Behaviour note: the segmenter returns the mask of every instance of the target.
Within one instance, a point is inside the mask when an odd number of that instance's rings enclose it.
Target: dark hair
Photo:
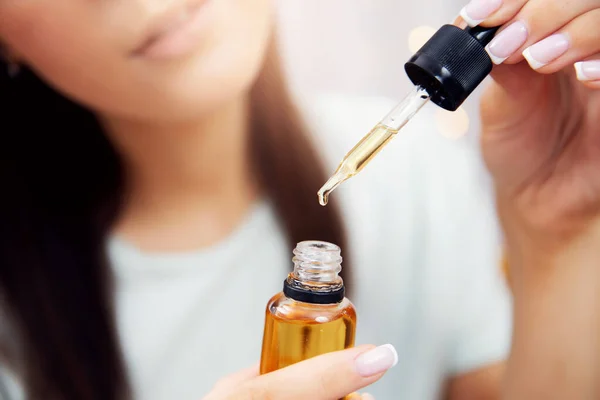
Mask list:
[[[129,397],[127,374],[115,331],[112,278],[105,254],[105,241],[120,209],[124,190],[123,165],[92,112],[64,97],[26,68],[22,68],[18,76],[11,78],[6,74],[7,65],[2,62],[0,74],[1,117],[3,124],[0,149],[0,181],[3,188],[0,197],[0,308],[10,316],[10,324],[18,334],[17,345],[0,341],[0,355],[23,380],[30,398],[122,400]],[[286,231],[290,249],[298,242],[307,239],[319,239],[346,246],[340,212],[334,207],[321,208],[316,201],[316,191],[327,178],[286,90],[273,45],[266,61],[251,94],[252,101],[250,147],[258,178],[265,193],[270,197]]]

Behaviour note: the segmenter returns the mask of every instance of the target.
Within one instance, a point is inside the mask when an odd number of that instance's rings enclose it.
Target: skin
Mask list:
[[[367,377],[360,376],[354,365],[357,358],[362,354],[374,348],[374,346],[366,345],[341,351],[325,354],[265,375],[258,375],[259,369],[257,365],[224,378],[216,384],[214,390],[201,400],[239,400],[272,399],[304,400],[308,398],[318,400],[326,400],[339,399],[349,394],[347,400],[374,400],[370,394],[360,394],[353,391],[373,383],[382,377],[383,373]]]
[[[32,68],[58,90],[96,111],[110,136],[125,158],[130,178],[129,200],[115,230],[142,249],[176,251],[193,246],[184,239],[194,237],[194,245],[210,246],[226,236],[237,225],[258,193],[249,171],[245,145],[247,93],[259,69],[271,29],[273,8],[269,0],[225,0],[212,3],[213,15],[196,50],[187,56],[161,63],[134,56],[149,26],[173,3],[151,0],[91,2],[87,1],[7,0],[0,2],[0,38],[15,60]],[[599,393],[593,383],[600,343],[592,337],[600,326],[599,271],[590,261],[600,257],[600,185],[598,171],[598,113],[583,111],[598,110],[598,82],[583,84],[555,73],[583,59],[600,58],[600,42],[588,39],[598,36],[598,1],[505,0],[503,7],[484,24],[499,25],[516,18],[527,20],[532,36],[529,45],[555,31],[568,29],[573,47],[565,56],[536,72],[521,63],[519,52],[493,73],[496,81],[489,89],[482,105],[484,154],[497,187],[499,210],[507,238],[507,248],[515,286],[515,342],[508,366],[496,365],[450,379],[448,399],[499,399],[501,378],[507,368],[506,399],[592,398]],[[381,377],[358,380],[352,373],[350,351],[297,365],[292,373],[283,371],[259,378],[246,371],[228,381],[237,393],[224,392],[219,384],[207,399],[250,398],[274,397],[295,379],[336,370],[330,381],[318,380],[338,393],[351,392]],[[558,112],[554,111],[564,95],[580,99]],[[564,375],[558,367],[568,359],[577,373]],[[560,139],[566,135],[576,138],[563,148]],[[555,329],[574,325],[593,329]],[[297,398],[319,398],[300,392]],[[539,341],[539,331],[544,332],[544,341]],[[226,166],[216,161],[227,158]],[[220,174],[212,173],[218,164]]]
[[[246,149],[248,92],[260,69],[272,30],[274,8],[270,0],[228,0],[207,2],[209,17],[196,48],[186,56],[165,60],[142,58],[134,54],[153,25],[175,3],[150,0],[93,2],[82,0],[66,0],[59,3],[46,0],[14,1],[0,1],[0,39],[12,59],[34,70],[56,89],[95,111],[125,161],[128,179],[128,196],[121,218],[114,228],[115,232],[142,249],[152,251],[181,251],[216,244],[236,227],[258,195],[247,157]],[[209,400],[274,398],[327,400],[353,393],[351,398],[369,400],[370,396],[356,392],[381,378],[383,373],[365,377],[359,375],[355,366],[356,357],[375,346],[367,345],[319,357],[260,377],[255,367],[223,378],[204,399]]]
[[[481,25],[496,26],[520,20],[528,27],[529,39],[520,49],[493,72],[494,81],[485,93],[481,106],[482,122],[482,147],[485,159],[495,181],[499,214],[504,230],[514,298],[514,323],[513,346],[508,364],[503,398],[514,400],[561,399],[597,399],[600,395],[598,377],[600,373],[600,270],[597,266],[600,259],[600,148],[600,81],[580,82],[576,80],[573,66],[575,62],[600,58],[600,2],[596,0],[505,0],[502,7]],[[566,33],[570,40],[570,48],[566,53],[536,71],[523,61],[522,50],[554,33]]]
[[[259,70],[271,30],[273,8],[270,0],[234,0],[210,2],[210,19],[195,50],[186,56],[166,61],[156,61],[134,56],[133,52],[143,41],[150,27],[172,6],[173,2],[147,1],[108,1],[94,2],[70,0],[56,4],[50,1],[38,0],[23,2],[9,0],[0,2],[0,38],[15,60],[32,68],[58,90],[96,111],[106,127],[109,135],[124,156],[130,177],[129,200],[116,230],[143,249],[174,251],[187,249],[193,244],[185,238],[194,238],[195,245],[208,246],[217,242],[235,228],[256,196],[256,188],[249,171],[245,145],[247,92]],[[217,164],[220,174],[212,173]],[[229,163],[216,162],[226,158]]]

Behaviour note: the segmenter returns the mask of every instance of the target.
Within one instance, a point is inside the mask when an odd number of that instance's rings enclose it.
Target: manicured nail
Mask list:
[[[553,61],[565,53],[569,47],[569,40],[567,36],[563,34],[554,34],[529,47],[523,51],[523,55],[533,69],[536,70],[544,66]]]
[[[470,3],[461,10],[460,15],[465,21],[469,26],[474,27],[478,25],[500,8],[502,4],[502,0],[471,0]]]
[[[362,395],[362,399],[360,400],[376,400],[374,396],[370,394],[366,393]]]
[[[575,69],[577,74],[577,79],[581,81],[589,81],[600,80],[600,60],[589,60],[591,61],[578,62],[574,64]]]
[[[386,344],[366,352],[357,357],[355,361],[357,372],[364,377],[369,377],[383,372],[391,368],[397,364],[398,360],[398,355],[394,347],[390,344]]]
[[[527,28],[524,23],[517,21],[512,24],[498,34],[486,47],[486,49],[490,57],[495,64],[501,64],[523,46],[527,39],[528,35]]]

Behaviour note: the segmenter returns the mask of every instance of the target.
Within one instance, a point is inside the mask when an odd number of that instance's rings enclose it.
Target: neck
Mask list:
[[[256,187],[252,179],[247,142],[248,125],[247,102],[244,98],[228,104],[212,114],[190,123],[162,125],[141,123],[132,121],[109,119],[104,120],[107,131],[124,160],[128,180],[127,199],[117,231],[141,247],[164,250],[210,244],[222,238],[239,222],[256,196]],[[164,237],[177,237],[177,242],[165,244]],[[186,243],[185,237],[194,237],[193,241]]]

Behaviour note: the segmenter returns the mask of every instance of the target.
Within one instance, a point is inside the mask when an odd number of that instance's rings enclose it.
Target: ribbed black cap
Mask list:
[[[493,64],[489,56],[485,50],[485,46],[490,42],[499,28],[483,28],[479,27],[462,29],[453,25],[443,25],[429,40],[405,65],[405,70],[413,84],[423,87],[430,94],[432,102],[445,109],[451,111],[457,110],[460,106],[477,87],[491,72]]]

